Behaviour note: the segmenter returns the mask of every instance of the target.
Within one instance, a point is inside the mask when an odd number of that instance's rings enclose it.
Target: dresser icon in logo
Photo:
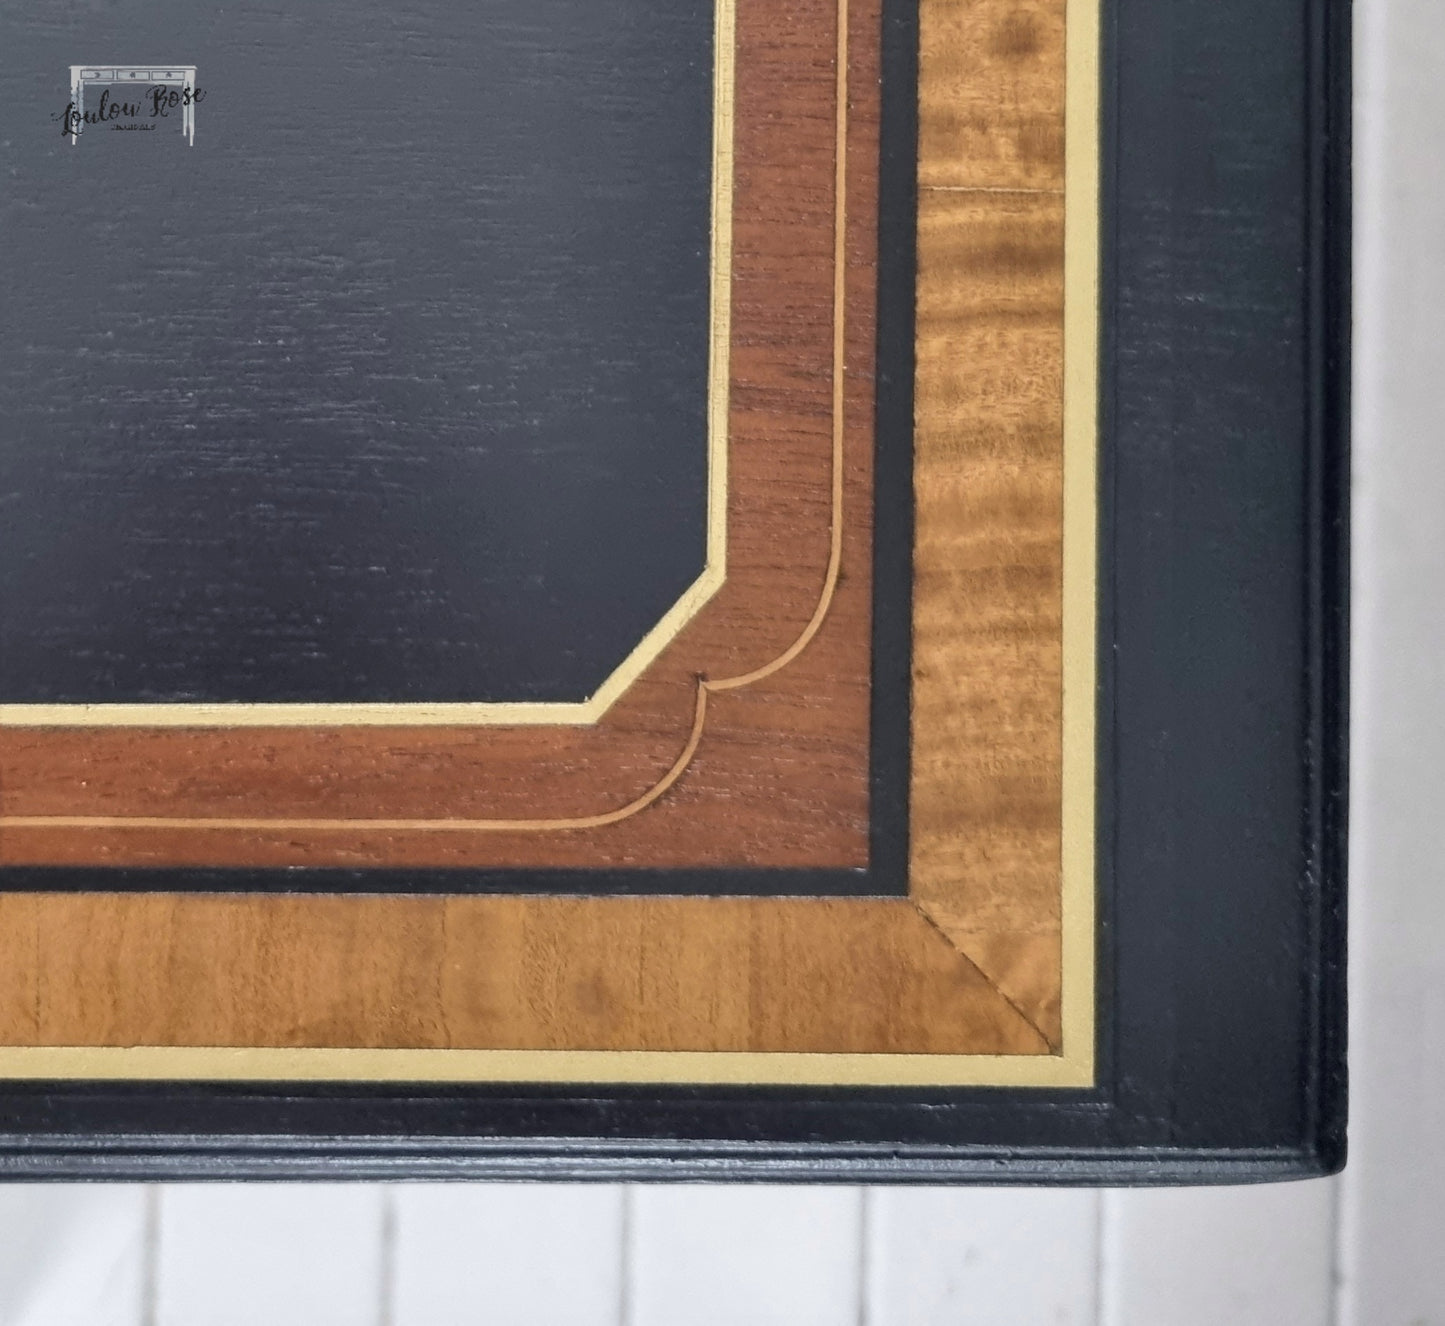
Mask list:
[[[77,144],[83,127],[143,113],[150,117],[169,117],[171,111],[178,111],[181,127],[189,145],[194,145],[196,104],[203,94],[196,89],[196,66],[78,66],[70,66],[71,107],[66,126],[73,144]],[[115,89],[123,89],[134,96],[134,100],[108,101]],[[97,99],[88,119],[85,104],[88,92]]]

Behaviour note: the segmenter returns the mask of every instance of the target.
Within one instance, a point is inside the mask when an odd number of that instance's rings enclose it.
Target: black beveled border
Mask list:
[[[1210,5],[1160,6],[1149,0],[1108,0],[1104,30],[1104,290],[1101,635],[1099,1080],[1092,1090],[582,1086],[12,1083],[0,1100],[0,1174],[13,1178],[508,1178],[850,1182],[1227,1183],[1332,1173],[1344,1160],[1344,921],[1348,330],[1348,4],[1343,0],[1216,0]],[[917,35],[911,0],[889,8],[890,77]]]

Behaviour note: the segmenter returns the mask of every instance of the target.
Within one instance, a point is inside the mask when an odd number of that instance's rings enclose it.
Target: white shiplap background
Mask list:
[[[521,1186],[0,1186],[0,1326],[457,1326],[468,1323],[610,1326],[938,1324],[1134,1326],[1424,1326],[1445,1322],[1445,669],[1445,9],[1438,0],[1357,0],[1356,556],[1352,883],[1352,1161],[1341,1179],[1258,1189],[1125,1191]]]

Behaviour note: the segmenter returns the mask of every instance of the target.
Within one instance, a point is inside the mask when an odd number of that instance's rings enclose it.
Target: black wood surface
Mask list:
[[[579,701],[589,697],[700,574],[705,562],[713,92],[712,6],[708,1],[438,0],[317,0],[284,9],[250,0],[219,6],[162,1],[87,7],[60,21],[46,6],[0,7],[0,96],[8,110],[0,157],[0,302],[0,702],[293,701]],[[63,136],[70,64],[141,59],[197,65],[196,145],[189,148],[174,121],[152,133],[149,109]],[[123,86],[111,101],[145,103]]]
[[[1343,988],[1348,172],[1348,6],[1335,0],[1217,0],[1207,6],[1112,0],[1105,31],[1105,306],[1100,795],[1100,1078],[1090,1091],[487,1087],[374,1089],[280,1086],[12,1086],[4,1100],[3,1166],[10,1175],[497,1176],[1029,1182],[1232,1182],[1326,1173],[1344,1162]],[[889,11],[887,115],[908,122],[915,17],[902,0]],[[884,249],[908,232],[908,161],[885,161]]]

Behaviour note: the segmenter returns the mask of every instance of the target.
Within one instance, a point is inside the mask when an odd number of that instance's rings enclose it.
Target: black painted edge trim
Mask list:
[[[1319,1177],[1333,1172],[1328,1155],[1307,1148],[1217,1149],[1078,1149],[932,1148],[826,1145],[579,1144],[571,1139],[481,1142],[439,1138],[409,1140],[355,1139],[326,1143],[313,1138],[275,1137],[257,1141],[202,1136],[156,1139],[142,1136],[73,1140],[59,1147],[49,1138],[12,1138],[0,1152],[0,1176],[7,1181],[77,1180],[326,1180],[373,1181],[466,1179],[614,1182],[765,1182],[933,1184],[967,1182],[995,1185],[1112,1186],[1232,1185]]]
[[[1347,888],[1348,862],[1350,490],[1352,175],[1351,132],[1351,0],[1316,0],[1308,6],[1308,141],[1311,207],[1306,251],[1310,266],[1309,371],[1312,391],[1309,437],[1308,655],[1313,667],[1308,682],[1311,804],[1307,847],[1316,889],[1311,941],[1319,959],[1311,971],[1314,1018],[1308,1073],[1309,1129],[1323,1174],[1340,1172],[1347,1159]]]
[[[881,78],[874,440],[874,498],[870,785],[871,871],[880,893],[908,897],[911,756],[914,512],[913,456],[917,263],[918,53],[916,5],[887,4],[881,18]]]

